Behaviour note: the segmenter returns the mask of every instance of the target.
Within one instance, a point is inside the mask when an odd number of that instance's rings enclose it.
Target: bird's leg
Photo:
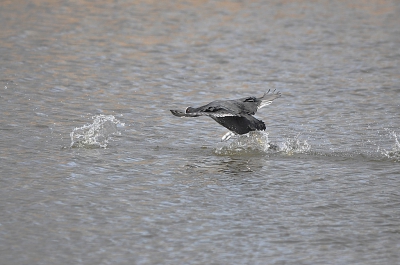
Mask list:
[[[226,141],[230,139],[231,137],[235,135],[235,133],[231,131],[227,132],[221,139],[221,141]]]

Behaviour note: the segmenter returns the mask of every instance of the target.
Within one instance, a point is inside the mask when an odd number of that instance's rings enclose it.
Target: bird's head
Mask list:
[[[195,109],[189,106],[189,108],[188,106],[185,110],[185,113],[189,113],[194,112]]]

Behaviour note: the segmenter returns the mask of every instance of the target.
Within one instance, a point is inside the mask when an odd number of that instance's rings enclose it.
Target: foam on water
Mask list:
[[[91,124],[87,124],[76,128],[70,133],[71,143],[70,147],[87,148],[106,148],[112,136],[121,134],[118,130],[119,127],[123,127],[125,123],[122,123],[112,115],[97,115],[92,117],[93,121]]]

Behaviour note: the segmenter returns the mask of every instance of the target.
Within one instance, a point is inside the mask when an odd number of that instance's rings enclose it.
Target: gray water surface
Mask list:
[[[44,1],[3,1],[0,5],[0,210],[0,264],[400,264],[400,1]],[[255,114],[267,124],[267,130],[219,142],[227,130],[208,118],[176,118],[169,110],[200,106],[213,100],[260,96],[269,89],[280,91],[283,96]],[[268,150],[269,143],[277,144],[278,150]]]

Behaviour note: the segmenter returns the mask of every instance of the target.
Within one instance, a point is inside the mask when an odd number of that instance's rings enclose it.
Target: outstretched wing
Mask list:
[[[257,99],[260,100],[259,105],[258,103],[257,109],[259,109],[271,104],[274,99],[281,97],[281,93],[279,91],[275,93],[276,90],[275,89],[272,93],[268,93],[271,91],[269,89],[263,96],[263,97]]]

